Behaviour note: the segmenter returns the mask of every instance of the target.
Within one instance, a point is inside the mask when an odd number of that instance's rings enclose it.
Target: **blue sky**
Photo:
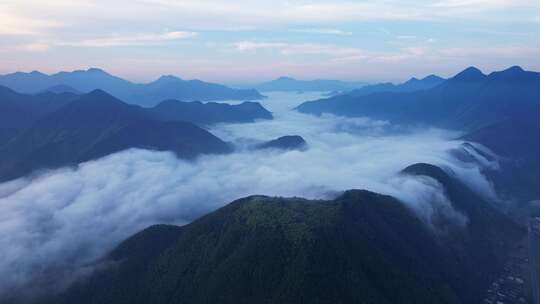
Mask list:
[[[60,71],[97,67],[134,81],[150,81],[163,74],[171,74],[188,79],[196,78],[227,83],[246,83],[266,80],[286,75],[303,79],[326,78],[367,81],[400,81],[412,76],[421,77],[431,73],[449,76],[470,65],[475,65],[488,72],[519,64],[529,70],[540,70],[540,0],[439,0],[327,1],[199,0],[195,1],[149,0],[1,0],[0,5],[0,73],[38,70],[49,73]]]

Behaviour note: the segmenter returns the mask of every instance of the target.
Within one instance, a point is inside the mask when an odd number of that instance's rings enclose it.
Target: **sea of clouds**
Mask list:
[[[451,170],[475,190],[486,197],[495,198],[491,188],[480,172],[481,166],[494,165],[483,159],[481,163],[459,161],[452,152],[463,147],[458,133],[434,129],[406,129],[381,121],[374,121],[367,118],[347,118],[332,116],[313,117],[290,110],[302,101],[317,98],[319,94],[272,93],[263,105],[274,112],[275,119],[246,124],[231,124],[215,126],[209,131],[237,146],[238,150],[233,154],[203,156],[192,162],[177,159],[172,153],[132,149],[82,164],[76,168],[64,168],[9,182],[0,186],[0,296],[31,284],[37,288],[61,287],[128,236],[153,224],[164,223],[183,225],[236,199],[255,194],[274,196],[300,196],[310,198],[327,198],[342,190],[353,189],[365,189],[395,196],[416,212],[428,224],[436,209],[442,210],[459,225],[466,225],[466,217],[454,210],[438,183],[430,179],[400,175],[399,171],[412,164],[421,162],[435,164]],[[250,150],[250,145],[284,135],[301,135],[308,143],[309,149],[301,151]]]

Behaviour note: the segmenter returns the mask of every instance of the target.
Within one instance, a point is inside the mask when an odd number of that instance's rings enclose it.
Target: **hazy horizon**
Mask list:
[[[322,77],[308,78],[295,77],[290,75],[283,75],[272,78],[257,80],[251,80],[231,82],[226,80],[222,81],[216,80],[214,82],[226,85],[235,86],[246,87],[250,85],[259,85],[259,84],[272,81],[282,77],[288,77],[302,81],[327,80],[334,80],[354,83],[355,82],[369,84],[373,84],[391,82],[395,84],[403,83],[413,78],[422,79],[429,76],[434,75],[445,78],[450,78],[470,67],[479,68],[476,66],[471,66],[467,66],[445,75],[432,73],[406,76],[405,78],[396,80],[384,79],[370,80],[372,81],[361,79],[343,79],[327,77],[327,78]],[[59,73],[64,72],[87,71],[91,69],[96,69],[101,70],[113,76],[119,77],[132,83],[145,84],[152,82],[163,76],[173,76],[185,80],[201,80],[206,81],[210,79],[198,78],[186,78],[181,75],[175,74],[159,74],[154,78],[145,80],[141,80],[122,76],[111,72],[105,69],[99,67],[90,66],[88,67],[71,70],[58,70],[50,72],[46,72],[39,70],[25,70],[13,71],[1,74],[3,76],[20,72],[25,73],[39,72],[49,76]],[[497,72],[508,69],[517,65],[502,67],[501,69],[485,70],[480,68],[481,72],[487,75],[493,72]],[[523,66],[518,66],[525,70],[530,71],[536,71]],[[323,93],[325,90],[321,90]]]

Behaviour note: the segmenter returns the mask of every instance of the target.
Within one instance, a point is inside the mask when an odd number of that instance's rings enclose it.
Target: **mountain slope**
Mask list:
[[[22,93],[33,93],[45,91],[50,88],[61,85],[71,87],[76,90],[84,93],[99,89],[106,91],[116,97],[132,103],[148,106],[153,106],[166,99],[178,99],[190,101],[197,100],[207,101],[216,100],[239,100],[260,99],[264,97],[254,90],[237,90],[221,85],[194,80],[187,81],[171,76],[165,76],[148,84],[137,84],[112,75],[100,69],[93,68],[86,70],[79,70],[71,72],[60,72],[52,75],[48,75],[38,72],[25,73],[19,72],[6,75],[0,75],[0,84]]]
[[[20,94],[6,87],[0,86],[0,147],[23,130],[28,127],[42,117],[53,112],[78,97],[70,93],[59,94],[55,94],[48,92],[35,95],[30,95]]]
[[[359,96],[344,95],[326,99],[304,103],[297,108],[299,111],[318,115],[325,113],[347,116],[366,116],[408,124],[426,124],[459,129],[472,130],[509,118],[532,112],[540,113],[540,73],[527,72],[518,67],[513,67],[503,71],[485,75],[477,69],[470,68],[460,73],[454,77],[431,89],[405,93],[388,92]]]
[[[237,105],[232,105],[220,103],[182,102],[174,100],[167,100],[148,110],[155,119],[166,121],[186,121],[201,125],[209,125],[219,123],[233,123],[252,122],[258,119],[272,119],[273,115],[258,103],[254,102],[247,102]]]
[[[488,175],[496,187],[500,196],[506,199],[516,200],[523,204],[540,198],[540,190],[538,186],[538,176],[540,176],[540,141],[538,141],[538,134],[540,134],[540,122],[538,118],[539,112],[532,111],[525,115],[520,115],[514,118],[505,120],[479,129],[464,136],[462,139],[481,144],[488,148],[500,157],[499,162],[501,168],[493,169],[485,169],[485,174]]]
[[[302,303],[477,303],[483,297],[485,289],[502,266],[496,263],[505,256],[507,243],[521,233],[502,216],[495,215],[492,222],[477,219],[478,214],[464,210],[474,227],[457,228],[448,234],[440,234],[430,229],[409,209],[394,198],[365,191],[349,191],[332,201],[314,201],[254,196],[239,200],[184,227],[155,226],[139,233],[122,243],[105,259],[108,267],[79,282],[64,293],[43,303]],[[424,172],[414,168],[407,170],[409,174],[433,175],[443,183],[455,182],[442,171]],[[480,204],[470,210],[488,208],[472,192],[465,192],[468,196],[463,204]],[[476,234],[479,230],[491,232],[479,239]]]
[[[126,104],[102,91],[96,90],[73,101],[54,112],[44,117],[18,135],[6,145],[0,149],[0,157],[5,161],[0,164],[0,179],[4,180],[20,177],[39,169],[52,168],[75,164],[103,156],[129,148],[145,148],[159,150],[170,150],[182,157],[190,158],[202,153],[222,153],[230,151],[228,145],[216,137],[204,130],[189,123],[181,122],[162,122],[154,121],[144,108]]]

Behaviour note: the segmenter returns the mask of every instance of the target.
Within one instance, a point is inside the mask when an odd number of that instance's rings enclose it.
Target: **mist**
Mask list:
[[[244,124],[215,125],[210,131],[237,146],[237,151],[228,155],[203,156],[192,162],[177,159],[172,153],[133,149],[82,164],[75,168],[66,168],[42,173],[0,185],[0,273],[0,296],[31,283],[46,281],[52,273],[64,279],[54,282],[62,286],[130,235],[153,224],[163,223],[183,225],[236,199],[255,194],[274,196],[299,196],[309,198],[330,198],[340,191],[351,189],[365,189],[394,196],[414,211],[427,225],[431,225],[431,216],[437,212],[443,213],[458,225],[467,225],[467,218],[452,208],[439,183],[429,178],[404,176],[398,173],[409,165],[421,162],[435,164],[453,172],[474,190],[487,198],[496,198],[490,185],[481,174],[482,166],[497,166],[476,153],[477,162],[465,162],[456,157],[453,151],[463,148],[457,132],[433,129],[404,129],[386,122],[362,118],[355,119],[332,116],[315,117],[291,111],[299,102],[320,97],[319,94],[272,93],[263,106],[274,112],[275,120]],[[310,147],[305,151],[251,150],[251,145],[286,135],[301,135]]]

